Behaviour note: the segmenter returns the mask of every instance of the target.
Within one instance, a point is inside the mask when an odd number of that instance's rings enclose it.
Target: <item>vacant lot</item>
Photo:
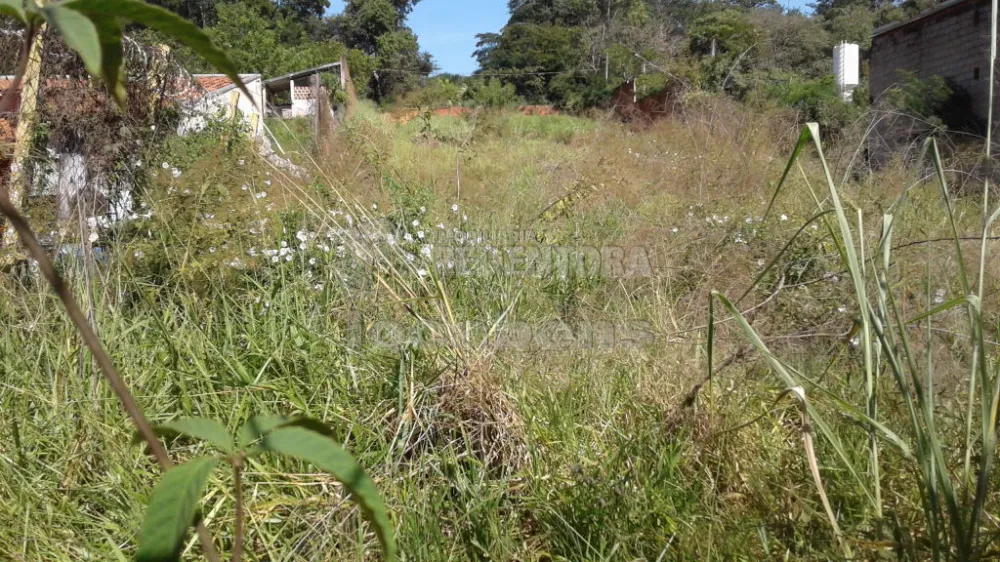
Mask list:
[[[256,413],[301,414],[324,420],[375,481],[389,510],[404,560],[607,560],[924,559],[961,550],[959,537],[979,528],[984,556],[996,555],[996,476],[975,481],[992,446],[998,266],[991,241],[983,240],[984,200],[974,167],[942,173],[952,183],[943,191],[930,158],[897,159],[876,172],[864,168],[860,139],[847,134],[826,146],[832,184],[810,140],[771,204],[801,130],[781,115],[752,113],[720,98],[689,99],[683,114],[640,129],[601,119],[475,111],[464,117],[417,118],[401,126],[364,106],[329,139],[308,139],[308,126],[275,132],[303,174],[272,167],[247,148],[210,134],[174,140],[149,166],[156,176],[133,221],[99,232],[95,266],[64,252],[61,266],[142,408],[156,424],[182,416],[214,417],[233,430]],[[133,440],[133,429],[50,292],[28,266],[0,280],[0,550],[5,560],[127,560],[159,469]],[[249,560],[380,560],[375,535],[335,480],[293,462],[261,459],[245,469],[247,554]],[[228,475],[210,480],[202,517],[228,552],[235,514]],[[203,453],[207,446],[179,438],[166,441],[178,461]],[[949,151],[945,168],[967,160]]]

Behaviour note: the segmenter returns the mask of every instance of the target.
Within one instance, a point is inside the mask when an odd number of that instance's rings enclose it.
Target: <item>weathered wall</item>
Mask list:
[[[239,95],[237,107],[252,137],[257,140],[262,134],[260,109],[266,106],[266,91],[259,75],[252,77],[243,74],[244,83],[253,98],[248,98],[241,90],[235,89],[219,92],[210,92],[205,95],[194,104],[184,109],[184,114],[178,127],[178,134],[183,135],[203,129],[207,124],[208,119],[217,118],[221,115],[225,115],[230,105],[230,95]],[[255,121],[254,116],[256,116],[256,129],[254,129]]]
[[[990,23],[990,3],[985,0],[966,0],[925,17],[874,36],[871,53],[871,93],[875,101],[898,80],[898,70],[909,70],[923,80],[936,75],[963,89],[971,100],[971,110],[978,119],[985,120],[988,110]]]
[[[301,117],[313,115],[315,110],[314,92],[312,82],[315,76],[309,76],[292,81],[292,110],[291,117]]]

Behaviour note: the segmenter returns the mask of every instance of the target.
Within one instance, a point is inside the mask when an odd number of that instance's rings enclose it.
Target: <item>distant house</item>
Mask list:
[[[954,108],[966,112],[970,111],[977,122],[985,122],[989,108],[990,5],[989,0],[950,0],[909,20],[880,27],[873,32],[870,62],[870,83],[873,100],[877,100],[900,79],[901,71],[911,72],[921,79],[939,76],[945,79],[956,95],[968,107]]]
[[[277,166],[288,169],[292,173],[302,173],[294,165],[274,154],[264,121],[265,111],[269,109],[280,117],[298,117],[315,114],[317,93],[327,92],[320,84],[323,73],[332,73],[343,88],[346,81],[346,67],[340,61],[266,80],[259,74],[241,74],[240,78],[249,94],[245,93],[227,76],[219,74],[184,74],[169,89],[166,97],[175,102],[180,111],[177,134],[184,135],[201,130],[213,119],[239,119],[249,135],[257,144],[262,155]],[[130,186],[109,186],[106,177],[88,177],[87,162],[77,147],[54,144],[48,146],[50,165],[37,166],[33,174],[33,195],[54,196],[58,203],[58,217],[62,220],[70,220],[76,200],[88,188],[104,202],[111,221],[130,216],[132,203]],[[15,111],[0,115],[0,171],[11,164],[7,157],[15,141]],[[46,78],[42,87],[42,96],[47,102],[74,88],[92,86],[90,80],[60,78]],[[13,86],[13,76],[0,76],[0,96]],[[100,94],[93,99],[93,103],[104,104],[111,103],[106,96]],[[271,100],[288,102],[287,108],[277,108]],[[112,201],[112,191],[119,194],[120,201]],[[18,107],[20,100],[15,97],[13,107]],[[87,111],[82,106],[77,111]]]
[[[267,104],[267,92],[263,85],[263,80],[261,74],[241,74],[240,79],[250,93],[249,97],[227,76],[220,74],[196,74],[192,76],[198,87],[183,89],[177,96],[182,102],[182,117],[177,133],[183,135],[203,129],[209,120],[221,116],[232,117],[239,116],[252,139],[259,140],[263,135],[262,113]]]
[[[251,95],[247,96],[227,76],[214,74],[195,74],[181,79],[168,96],[179,104],[181,116],[177,132],[182,135],[200,130],[212,119],[220,117],[241,119],[253,140],[263,140],[262,110],[266,105],[266,92],[260,74],[239,75]],[[91,177],[84,156],[78,152],[78,148],[56,144],[48,146],[50,164],[37,165],[33,175],[33,196],[54,196],[58,206],[58,218],[65,221],[71,218],[76,200],[89,186],[98,199],[106,203],[109,219],[116,220],[126,217],[132,212],[132,200],[129,185],[110,186],[106,177]],[[53,101],[66,92],[79,87],[89,87],[88,81],[66,78],[49,78],[44,81],[42,95],[46,101]],[[0,117],[0,160],[9,153],[15,140],[15,111]],[[14,76],[0,76],[0,95],[12,87]],[[104,97],[99,95],[94,103],[111,103]],[[112,190],[120,194],[118,200],[110,201]],[[20,100],[15,98],[14,108],[18,106]],[[0,161],[0,166],[10,164]]]
[[[321,78],[325,73],[335,78],[341,89],[346,87],[347,78],[345,66],[340,62],[335,62],[291,73],[265,80],[264,86],[268,93],[270,102],[268,106],[269,113],[280,118],[293,118],[314,115],[316,103],[316,94],[322,87]]]

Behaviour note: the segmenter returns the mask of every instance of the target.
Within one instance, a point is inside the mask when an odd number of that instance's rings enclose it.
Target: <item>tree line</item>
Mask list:
[[[638,77],[653,91],[666,80],[677,80],[698,91],[723,92],[743,100],[775,100],[804,109],[813,118],[838,119],[837,113],[851,112],[837,98],[832,75],[832,48],[842,40],[859,44],[864,54],[870,47],[872,31],[879,26],[910,17],[933,6],[937,0],[817,0],[810,14],[781,7],[775,0],[508,0],[510,19],[499,32],[478,34],[477,57],[481,76],[491,76],[512,87],[517,96],[530,103],[550,103],[571,109],[599,105],[624,81]],[[857,98],[862,102],[868,97],[863,91]]]
[[[274,76],[339,60],[343,56],[347,59],[359,93],[381,101],[391,99],[418,86],[434,70],[429,53],[421,52],[416,35],[406,24],[406,19],[419,0],[349,0],[342,14],[327,15],[330,0],[152,0],[157,4],[175,12],[206,30],[215,44],[226,52],[242,72]],[[184,66],[194,72],[209,71],[204,62],[179,45],[175,52]]]

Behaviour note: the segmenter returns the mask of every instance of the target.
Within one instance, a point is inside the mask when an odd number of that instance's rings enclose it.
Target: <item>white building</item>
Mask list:
[[[192,76],[198,86],[179,96],[186,101],[182,103],[182,118],[177,130],[179,136],[202,130],[210,119],[226,118],[231,119],[237,118],[242,121],[251,137],[255,140],[261,139],[263,132],[263,111],[267,104],[267,91],[264,87],[264,82],[260,74],[241,74],[240,78],[249,92],[249,97],[227,76],[220,74],[197,74]]]
[[[338,81],[341,88],[345,88],[346,78],[342,62],[335,62],[309,69],[298,71],[263,81],[272,105],[267,109],[276,116],[282,118],[293,118],[314,115],[316,103],[315,95],[318,89],[322,86],[321,79],[324,74],[333,75]]]

